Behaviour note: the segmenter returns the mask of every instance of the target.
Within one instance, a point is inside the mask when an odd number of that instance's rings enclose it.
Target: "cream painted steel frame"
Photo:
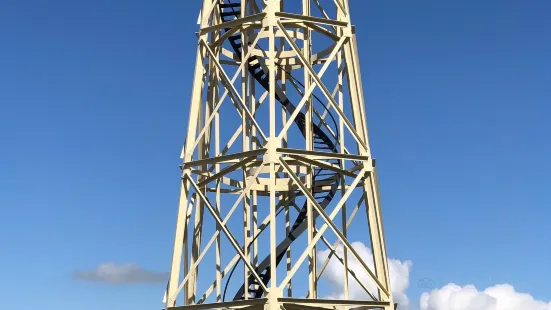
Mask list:
[[[240,0],[240,17],[223,23],[218,5],[229,1],[204,0],[200,13],[196,63],[189,113],[187,136],[182,152],[182,180],[170,277],[166,294],[167,309],[348,309],[394,309],[391,292],[376,170],[369,145],[358,51],[348,0],[325,1],[324,5],[318,0],[291,0],[302,3],[302,14],[285,12],[285,0]],[[291,260],[291,246],[286,251],[286,275],[280,280],[276,268],[276,217],[285,211],[286,233],[290,231],[290,210],[301,210],[294,202],[295,195],[300,195],[307,200],[307,246],[301,249],[293,247],[293,253],[300,255],[294,265]],[[340,175],[339,194],[332,209],[324,209],[313,196],[313,167],[320,167]],[[318,282],[333,255],[344,268],[344,300],[318,299]],[[348,228],[360,210],[366,211],[374,268],[369,268],[347,239]],[[221,297],[222,281],[240,260],[246,267],[241,279],[245,288],[245,300],[223,301]],[[220,116],[220,107],[229,98],[242,121],[226,145],[221,145],[220,130],[229,131]],[[255,269],[259,262],[259,245],[256,239],[261,233],[269,234],[271,280],[266,285]],[[327,131],[337,142],[338,152],[320,152],[313,149],[314,116],[319,120],[315,125]],[[305,111],[305,144],[303,149],[288,148],[289,130],[300,111]],[[303,97],[289,116],[283,109],[281,120],[282,131],[276,130],[278,99],[286,98],[285,90],[294,89]],[[293,298],[292,281],[303,261],[309,265],[307,298]],[[214,279],[199,279],[198,267],[212,244],[215,249],[216,275]],[[269,73],[269,91],[258,86],[246,66],[251,65],[246,61],[255,55],[263,69]],[[244,219],[243,243],[239,242],[226,223],[241,205]],[[354,259],[375,285],[377,292],[371,292],[349,267],[349,258]],[[372,300],[349,300],[349,276],[358,282]],[[221,234],[226,236],[236,253],[226,266],[221,266]],[[333,45],[315,55],[312,50],[312,33],[318,33],[333,41]],[[240,33],[242,43],[242,55],[236,55],[222,46],[231,36]],[[330,65],[336,63],[338,70],[336,77],[337,83],[331,92],[323,79]],[[266,298],[248,299],[250,275],[265,293]],[[268,131],[257,122],[256,113],[261,105],[267,105],[269,110]],[[269,214],[265,219],[258,218],[258,196],[269,196]],[[329,257],[317,267],[316,246],[321,241],[330,251]],[[224,195],[239,196],[224,218],[220,213]],[[204,212],[216,222],[215,234],[203,235]],[[322,92],[328,106],[325,110],[318,110],[312,100],[315,89]],[[294,69],[303,69],[303,89],[287,74]],[[330,110],[337,114],[339,137],[327,121]],[[206,291],[197,296],[198,280],[212,283]],[[355,205],[348,200],[356,189],[363,192]],[[228,152],[240,137],[242,151],[235,153]],[[336,235],[337,241],[332,244],[325,236],[328,229]],[[259,40],[267,40],[267,51],[256,47]],[[214,291],[217,303],[204,303]],[[244,181],[232,179],[234,172],[241,172]],[[323,225],[317,228],[314,213],[323,220]],[[231,78],[226,65],[236,69]],[[323,17],[310,15],[315,8]],[[214,193],[216,198],[212,202],[206,193]],[[344,141],[346,130],[353,141]],[[177,297],[183,302],[182,307],[176,304]],[[209,239],[202,248],[202,237]],[[339,165],[329,163],[331,159],[339,161]],[[336,250],[339,245],[343,246],[342,254]],[[322,65],[319,71],[314,70],[315,65]],[[347,92],[342,87],[347,79]],[[345,91],[350,100],[343,100]],[[322,183],[317,190],[326,190]],[[329,12],[337,12],[332,19]],[[300,48],[297,41],[304,42]]]

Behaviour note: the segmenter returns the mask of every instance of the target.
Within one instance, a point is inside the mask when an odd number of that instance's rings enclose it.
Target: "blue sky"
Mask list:
[[[178,193],[179,156],[185,133],[196,42],[194,34],[200,1],[132,1],[0,0],[0,211],[0,292],[0,308],[87,309],[159,309],[164,285],[111,286],[72,280],[73,270],[87,270],[105,262],[135,262],[146,269],[163,272],[169,268]],[[506,282],[540,300],[550,300],[551,250],[549,224],[551,200],[551,147],[549,142],[551,107],[551,3],[547,1],[370,1],[351,0],[352,19],[357,29],[372,149],[379,167],[388,251],[391,258],[413,261],[408,294],[413,305],[425,289],[418,287],[417,280],[430,277],[438,288],[452,282],[462,285],[474,284],[480,289]]]

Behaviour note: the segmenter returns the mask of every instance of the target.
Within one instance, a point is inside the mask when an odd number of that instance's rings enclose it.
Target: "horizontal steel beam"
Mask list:
[[[256,150],[243,152],[226,155],[216,157],[193,161],[188,162],[183,164],[182,167],[184,169],[191,167],[207,164],[213,164],[226,162],[231,161],[237,159],[241,159],[251,157],[257,157],[257,156],[265,153],[267,149],[258,149]]]
[[[317,304],[336,305],[347,305],[368,306],[376,306],[381,307],[390,305],[390,302],[380,301],[353,300],[322,299],[311,299],[289,298],[278,298],[278,301],[285,304],[286,303],[302,304],[306,305],[310,304],[313,305]]]
[[[267,298],[260,298],[258,299],[253,299],[237,301],[222,302],[216,303],[210,303],[191,305],[186,306],[170,307],[166,310],[191,310],[214,309],[237,309],[251,307],[249,306],[263,305],[267,303]]]
[[[203,35],[217,30],[223,29],[227,29],[242,25],[243,24],[253,22],[260,21],[265,17],[266,13],[260,13],[237,19],[227,22],[208,27],[202,28],[199,33],[199,35]]]
[[[319,158],[335,158],[339,159],[358,160],[365,161],[370,160],[368,156],[357,155],[338,153],[327,152],[313,151],[295,149],[285,148],[279,148],[276,150],[280,153],[285,154],[301,155],[310,156],[315,156]]]
[[[352,177],[356,177],[356,174],[351,173],[348,171],[340,168],[340,167],[324,162],[313,159],[298,155],[290,154],[290,158],[293,158],[297,160],[305,163],[323,168]],[[290,162],[286,160],[288,163]]]
[[[311,306],[315,307],[317,306],[323,308],[337,306],[360,306],[364,309],[369,309],[373,308],[390,306],[390,302],[382,301],[356,300],[323,299],[287,298],[277,298],[278,303],[281,303],[285,308],[290,306],[294,308],[303,306],[306,310]],[[257,306],[262,306],[266,304],[268,300],[267,298],[259,298],[257,299],[252,299],[236,301],[198,304],[185,306],[170,307],[166,310],[192,310],[215,309],[246,309]]]
[[[278,298],[278,301],[285,306],[288,304],[301,305],[310,305],[314,306],[319,305],[342,306],[363,306],[382,307],[389,306],[391,302],[383,301],[355,300],[326,299],[315,299],[293,298]]]
[[[307,22],[314,22],[314,23],[330,25],[335,26],[346,27],[350,24],[349,23],[330,19],[317,17],[309,16],[298,14],[283,12],[277,12],[274,14],[278,17],[286,18]],[[281,21],[284,22],[286,21]]]
[[[281,304],[281,309],[286,310],[327,310],[344,309],[348,308],[349,310],[367,310],[372,309],[381,310],[385,307],[391,306],[389,302],[373,302],[373,304],[369,305],[362,306],[356,307],[352,309],[349,308],[351,306],[345,306],[329,304],[323,304],[307,305],[297,304],[291,303]]]

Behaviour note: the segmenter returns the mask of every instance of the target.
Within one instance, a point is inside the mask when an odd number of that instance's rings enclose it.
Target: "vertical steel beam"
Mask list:
[[[187,229],[187,194],[189,187],[185,182],[182,182],[176,227],[173,250],[173,256],[167,294],[168,298],[166,303],[167,307],[172,307],[176,305],[176,299],[169,297],[174,295],[179,285],[179,278],[181,265],[184,236]],[[196,55],[194,79],[192,90],[192,94],[186,142],[182,152],[181,157],[185,162],[192,160],[193,153],[186,153],[186,150],[191,150],[195,142],[195,138],[197,130],[197,122],[202,100],[202,92],[205,75],[205,71],[202,48],[198,45]],[[202,18],[200,22],[201,27],[207,26],[209,22],[208,17],[204,12],[210,11],[212,2],[208,0],[204,0],[201,11]],[[187,292],[184,300],[187,304]],[[203,39],[207,39],[205,35]]]
[[[344,71],[344,65],[342,48],[337,55],[337,60],[338,76],[337,80],[338,96],[338,103],[340,108],[344,111],[343,79]],[[343,287],[344,299],[349,300],[349,282],[348,250],[343,246],[343,280],[344,284]],[[345,202],[343,206],[341,217],[341,225],[344,237],[348,238],[347,229],[348,228],[347,221],[347,206]],[[341,134],[339,138],[340,151],[343,155],[345,152],[345,135]],[[344,12],[343,7],[339,7],[337,15],[338,20],[344,21]],[[344,123],[341,117],[339,120],[339,132],[344,133]],[[341,159],[341,165],[343,169],[346,169],[346,161]],[[341,181],[344,185],[346,181],[345,176],[341,174]],[[343,29],[338,29],[339,35],[343,36]],[[344,195],[345,190],[343,186],[340,193]],[[348,307],[344,307],[344,310],[348,310]]]
[[[317,298],[316,277],[316,248],[314,245],[309,255],[309,266],[308,270],[309,274],[308,278],[309,292],[309,298],[313,299]],[[306,133],[305,137],[306,143],[306,150],[313,150],[313,135],[312,124],[313,116],[312,95],[307,95],[309,96],[306,102]],[[314,218],[313,207],[311,203],[307,201],[307,241],[309,245],[312,241],[314,236],[315,223]],[[304,58],[310,65],[311,51],[312,45],[311,30],[306,28],[304,31],[304,44],[303,48]],[[310,16],[310,0],[302,0],[302,7],[303,15]],[[311,80],[310,74],[308,70],[304,70],[304,90],[309,89]],[[308,167],[307,181],[308,187],[312,189],[313,179],[313,166]]]

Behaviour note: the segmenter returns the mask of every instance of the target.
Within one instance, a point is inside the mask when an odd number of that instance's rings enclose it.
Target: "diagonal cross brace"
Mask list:
[[[204,135],[221,106],[230,91],[227,87],[224,93],[216,105],[214,109],[208,119],[205,123],[194,144],[191,151],[194,151],[203,135]],[[239,66],[230,83],[233,84],[240,75],[246,63],[245,61],[242,61],[241,65]],[[248,59],[254,49],[250,49],[246,55],[244,59]],[[260,34],[254,40],[253,44],[257,44],[260,38]]]
[[[291,115],[288,119],[285,125],[279,134],[278,139],[281,139],[285,134],[306,102],[317,85],[313,82],[308,89],[304,92],[303,97]],[[333,60],[344,43],[346,39],[345,36],[338,41],[328,59],[328,60],[321,69],[319,73],[320,78],[324,74]]]
[[[356,215],[361,206],[365,199],[365,195],[362,195],[360,199],[353,210],[347,222],[346,223],[346,228],[348,229]],[[317,277],[319,279],[329,263],[329,261],[333,255],[332,251],[328,256],[319,272],[318,273]],[[334,244],[334,245],[330,247],[331,249],[335,250],[340,243],[338,239]]]
[[[318,231],[318,232],[311,241],[307,248],[303,252],[296,262],[294,266],[280,285],[279,289],[282,290],[287,284],[294,275],[306,257],[307,257],[328,227],[330,223],[325,223]],[[348,198],[352,193],[362,178],[365,171],[365,169],[363,169],[354,180],[351,185],[343,196],[330,215],[329,214],[329,219],[333,219],[341,209],[345,203]],[[303,184],[282,157],[278,158],[284,168],[298,185],[300,186],[304,186]],[[318,207],[320,205],[314,200],[313,200]],[[306,197],[312,197],[311,195]]]
[[[187,178],[190,183],[194,188],[197,194],[203,201],[207,207],[207,208],[226,235],[232,245],[236,250],[243,260],[245,264],[250,270],[253,276],[258,280],[262,282],[259,276],[254,269],[254,268],[246,258],[239,245],[235,239],[226,226],[226,223],[238,204],[240,200],[236,203],[230,212],[224,220],[221,219],[216,210],[212,205],[206,196],[201,192],[199,187],[188,173],[184,173],[184,177]],[[196,267],[216,237],[220,233],[218,230],[211,238],[211,239],[201,254],[199,258],[190,269],[192,269]],[[187,275],[178,289],[176,295],[180,292],[183,287],[183,285],[187,282],[189,274]],[[263,290],[267,291],[267,287],[261,282],[261,286]],[[247,189],[243,191],[243,192],[240,198],[242,198]],[[249,186],[254,183],[252,181]],[[259,172],[260,170],[256,171]]]
[[[376,275],[372,272],[339,229],[335,225],[332,220],[334,217],[329,216],[317,202],[305,185],[301,182],[299,177],[295,174],[286,162],[280,157],[280,162],[303,193],[316,210],[322,217],[326,223],[320,231],[321,235],[323,233],[322,229],[327,227],[328,224],[334,232],[345,246],[353,255],[370,277],[377,285],[380,290],[387,296],[390,295],[385,286],[377,279]],[[355,186],[364,175],[366,170],[364,168],[358,175],[358,177],[354,180],[353,185],[349,189],[347,193],[348,195]],[[344,203],[345,197],[343,197],[339,203]],[[335,209],[332,214],[334,213]]]
[[[282,31],[286,39],[289,43],[303,64],[305,69],[307,69],[313,78],[329,101],[329,102],[335,110],[343,120],[348,129],[352,134],[357,141],[364,149],[368,149],[366,144],[363,138],[357,132],[352,124],[348,119],[342,110],[338,105],[323,82],[315,72],[302,53],[299,48],[289,34],[280,21],[277,21],[278,25]]]
[[[226,87],[230,90],[229,94],[233,101],[241,106],[242,111],[244,111],[251,120],[261,136],[267,142],[267,138],[261,128],[252,114],[249,110],[241,97],[230,80],[226,73],[223,69],[222,65],[218,61],[214,53],[209,46],[207,42],[203,39],[201,39],[200,42],[210,55],[210,59],[216,66],[221,74],[222,80]]]
[[[276,215],[277,216],[288,206],[294,204],[293,199],[297,197],[292,194],[288,199],[278,201]],[[270,223],[269,214],[258,227],[258,233],[254,234],[253,239],[255,239],[267,228]],[[233,266],[237,261],[239,254],[235,254],[235,255],[228,264],[225,268],[223,274],[226,274]],[[215,281],[206,291],[204,295],[198,301],[202,301],[206,300],[216,285]]]
[[[332,255],[335,255],[339,262],[344,265],[343,259],[340,257],[336,251],[336,248],[341,241],[338,241],[332,246],[326,238],[322,236],[321,239],[331,252],[325,261],[323,266],[316,276],[316,282],[319,280],[323,272],[327,266],[329,262]],[[357,282],[372,299],[377,300],[372,293],[367,289],[360,279],[358,279],[353,270],[352,270],[348,266],[347,270]],[[300,208],[296,204],[292,203],[293,207],[300,213]],[[358,203],[356,210],[360,209]],[[355,216],[355,213],[352,214],[351,219]],[[310,291],[305,297],[308,298]],[[347,225],[347,229],[348,227],[350,225]],[[317,230],[314,231],[317,233]]]

